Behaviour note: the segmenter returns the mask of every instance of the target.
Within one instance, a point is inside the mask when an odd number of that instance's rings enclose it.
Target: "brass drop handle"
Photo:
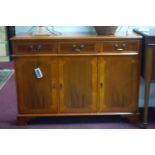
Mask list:
[[[36,50],[34,46],[35,45],[29,45],[29,49],[30,48],[32,52],[36,52]]]
[[[36,48],[37,48],[37,51],[39,51],[42,47],[41,43],[40,45],[39,43]]]
[[[122,48],[119,48],[118,44],[116,44],[118,43],[114,44],[114,48],[118,51],[122,51],[125,50],[126,46],[126,44],[124,43],[122,44]]]
[[[72,45],[73,48],[77,48],[77,45],[75,44]]]
[[[83,44],[81,44],[79,48],[76,44],[73,44],[72,47],[75,52],[79,52],[86,46]]]
[[[80,52],[82,50],[79,48],[75,48],[74,51],[76,52]]]
[[[84,43],[83,45],[82,43],[80,46],[81,49],[85,47]]]
[[[40,50],[42,47],[42,45],[40,44],[36,45],[29,45],[29,49],[30,48],[32,52],[36,52],[40,51]]]

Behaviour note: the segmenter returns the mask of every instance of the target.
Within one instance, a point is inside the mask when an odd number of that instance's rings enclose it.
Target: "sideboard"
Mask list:
[[[99,115],[120,115],[127,118],[130,122],[136,122],[139,120],[138,103],[139,90],[140,72],[141,46],[141,36],[136,34],[116,34],[114,35],[103,35],[73,34],[58,36],[41,36],[21,35],[15,36],[11,38],[13,50],[13,56],[15,63],[16,84],[17,88],[18,109],[17,122],[20,125],[26,125],[30,119],[34,117],[57,116],[76,116]]]

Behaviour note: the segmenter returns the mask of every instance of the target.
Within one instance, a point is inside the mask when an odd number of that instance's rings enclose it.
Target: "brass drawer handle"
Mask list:
[[[76,44],[73,44],[72,47],[75,52],[79,52],[86,46],[83,44],[81,44],[79,48]]]
[[[40,44],[36,45],[37,46],[33,45],[29,45],[29,49],[30,48],[32,52],[39,52],[42,47],[42,45]]]
[[[79,48],[75,48],[74,51],[76,52],[80,52],[82,50]]]
[[[114,44],[114,48],[118,51],[122,51],[125,50],[126,46],[126,44],[124,43],[122,44],[122,48],[119,48],[118,44],[116,44],[118,43]]]
[[[78,45],[74,44],[73,43],[72,48],[77,48],[77,46]]]
[[[42,47],[41,43],[40,45],[39,43],[37,46],[37,51],[40,51]]]
[[[29,45],[30,50],[33,52],[35,52],[36,51],[34,45]]]
[[[80,46],[81,49],[85,47],[84,43],[83,45],[82,43]]]

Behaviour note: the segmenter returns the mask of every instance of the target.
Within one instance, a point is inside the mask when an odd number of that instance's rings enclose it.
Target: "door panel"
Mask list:
[[[99,107],[98,107],[100,112],[136,112],[137,110],[138,99],[139,73],[138,56],[125,56],[121,55],[123,56],[107,56],[99,58],[99,84],[98,82],[99,88]]]
[[[19,57],[21,58],[16,58],[16,65],[17,91],[18,91],[20,95],[18,95],[19,108],[19,112],[22,113],[55,113],[57,112],[58,98],[58,90],[56,90],[56,85],[58,77],[57,68],[58,67],[57,60],[56,58],[38,57]],[[43,76],[42,78],[38,78],[35,76],[34,69],[36,68],[40,68],[41,72],[42,72]]]
[[[80,56],[82,57],[64,57],[59,60],[59,74],[60,82],[59,80],[60,86],[60,112],[70,112],[68,113],[77,112],[96,112],[97,96],[97,58],[95,57],[84,57]]]

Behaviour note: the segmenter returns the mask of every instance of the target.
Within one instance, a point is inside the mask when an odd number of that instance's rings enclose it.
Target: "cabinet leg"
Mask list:
[[[150,87],[150,82],[147,82],[146,80],[145,86],[145,90],[144,103],[144,123],[143,121],[144,128],[147,128],[148,120],[148,109],[149,101]]]
[[[145,88],[144,103],[144,119],[143,124],[145,128],[147,128],[148,120],[148,110],[149,102],[150,88],[150,84],[152,75],[153,59],[153,52],[154,54],[153,48],[149,47],[147,47],[146,50],[145,55],[145,59],[144,72]]]
[[[33,118],[31,117],[26,117],[18,116],[17,119],[17,125],[21,126],[19,125],[23,126],[28,124],[28,122]]]
[[[139,123],[140,118],[139,114],[134,114],[132,115],[123,115],[122,117],[127,119],[130,123],[135,124]]]

